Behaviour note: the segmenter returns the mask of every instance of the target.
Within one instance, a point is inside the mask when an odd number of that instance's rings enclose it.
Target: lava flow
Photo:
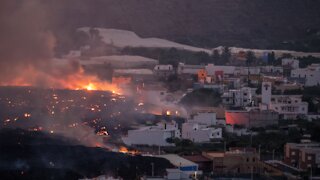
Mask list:
[[[75,71],[71,71],[67,73],[60,73],[66,71],[58,68],[52,72],[48,72],[40,71],[35,68],[31,67],[27,67],[21,71],[13,78],[9,80],[2,82],[0,80],[0,86],[31,86],[49,88],[59,89],[82,90],[94,91],[93,90],[109,91],[116,94],[122,94],[121,90],[117,86],[105,81],[100,80],[97,76],[85,74],[84,70],[81,68]]]

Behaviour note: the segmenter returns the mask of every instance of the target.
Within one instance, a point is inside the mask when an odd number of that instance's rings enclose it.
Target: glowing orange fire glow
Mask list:
[[[139,154],[139,152],[135,150],[131,150],[131,151],[126,148],[127,147],[122,146],[119,148],[119,152],[122,153],[133,155],[135,155]]]
[[[122,94],[122,92],[118,86],[114,84],[109,83],[105,81],[100,80],[97,76],[85,74],[82,68],[80,71],[68,74],[60,75],[61,74],[55,75],[54,73],[50,74],[46,73],[47,72],[40,71],[32,67],[27,67],[22,71],[14,78],[10,80],[3,82],[0,81],[0,86],[37,86],[49,88],[65,89],[78,90],[86,90],[91,91],[95,90],[108,91],[112,92],[116,94]]]

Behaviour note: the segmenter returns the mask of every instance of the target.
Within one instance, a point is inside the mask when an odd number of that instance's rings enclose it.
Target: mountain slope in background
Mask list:
[[[58,36],[63,37],[64,31],[86,26],[110,28],[129,30],[135,32],[142,37],[157,37],[195,46],[202,47],[216,47],[222,45],[251,48],[282,49],[287,49],[303,51],[320,51],[320,1],[312,0],[254,0],[203,0],[199,1],[189,0],[93,0],[58,0],[49,2],[42,0],[46,2],[45,5],[48,9],[50,20],[53,22],[52,27]]]

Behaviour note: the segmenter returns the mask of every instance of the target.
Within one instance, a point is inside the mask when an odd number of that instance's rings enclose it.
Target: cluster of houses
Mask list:
[[[166,147],[175,146],[173,139],[186,139],[196,143],[213,143],[223,141],[223,133],[232,133],[238,136],[254,134],[249,129],[255,127],[264,127],[278,124],[279,120],[293,120],[302,118],[311,120],[320,118],[320,114],[309,112],[309,104],[303,100],[302,94],[285,93],[290,91],[299,92],[305,87],[320,86],[320,64],[312,64],[302,69],[299,65],[299,60],[290,58],[282,59],[281,64],[277,65],[256,66],[252,67],[244,66],[220,65],[209,64],[205,65],[193,65],[180,63],[175,67],[169,64],[164,65],[152,60],[135,58],[135,62],[129,60],[122,64],[115,64],[112,74],[112,83],[125,88],[133,89],[135,98],[139,105],[149,108],[149,113],[168,116],[182,116],[186,120],[182,122],[171,120],[162,121],[153,125],[143,125],[128,131],[122,139],[127,146],[153,146]],[[212,172],[220,174],[234,174],[238,175],[247,174],[263,174],[269,176],[286,176],[290,178],[299,178],[295,175],[311,168],[320,169],[320,145],[316,143],[287,143],[284,148],[284,161],[273,160],[265,161],[260,161],[260,152],[253,148],[230,148],[223,151],[204,151],[200,154],[183,156],[172,154],[157,155],[171,162],[176,168],[167,170],[167,176],[162,179],[189,179],[191,174],[194,177],[203,173]],[[217,107],[193,107],[187,110],[179,105],[179,100],[189,93],[198,89],[210,89],[220,94],[221,104]],[[175,76],[188,89],[175,92],[169,92],[164,84],[171,76]],[[118,60],[119,57],[104,57],[108,63],[113,63],[113,59]],[[81,65],[90,67],[93,63],[84,61]]]
[[[200,110],[188,109],[186,120],[181,123],[164,121],[152,126],[143,126],[133,130],[129,130],[123,141],[127,146],[137,146],[141,145],[154,146],[175,146],[169,139],[187,139],[195,143],[206,143],[222,140],[223,133],[232,133],[238,135],[252,135],[249,129],[253,127],[264,127],[278,124],[278,120],[292,120],[304,118],[309,120],[320,117],[320,114],[311,114],[308,110],[309,106],[308,102],[303,101],[301,94],[292,95],[284,92],[295,90],[300,90],[307,86],[320,86],[320,64],[312,64],[305,68],[300,68],[298,59],[282,59],[282,64],[278,66],[259,66],[255,67],[235,66],[220,66],[212,64],[204,65],[190,65],[181,63],[175,68],[171,65],[156,65],[152,71],[154,79],[166,79],[172,75],[176,75],[191,87],[185,94],[201,88],[213,90],[221,94],[221,104],[217,107],[204,107]],[[286,143],[283,161],[274,160],[260,161],[260,152],[252,148],[231,148],[220,152],[202,152],[202,154],[183,156],[168,154],[160,156],[169,160],[178,169],[168,169],[168,175],[165,179],[171,179],[168,177],[183,177],[187,179],[191,175],[195,176],[205,172],[213,172],[223,174],[262,174],[276,176],[285,176],[289,178],[299,178],[298,174],[311,168],[320,168],[320,144],[304,143],[298,144]],[[144,103],[159,104],[164,107],[169,97],[173,97],[172,103],[177,103],[180,99],[169,93],[157,80],[150,83],[145,83],[140,89]],[[170,109],[172,113],[165,111],[164,115],[180,115],[177,109]]]
[[[184,139],[188,139],[196,143],[200,143],[209,142],[214,139],[222,139],[222,128],[217,126],[216,113],[199,113],[195,114],[185,122],[181,124],[180,129],[178,124],[174,121],[170,122],[161,122],[154,126],[144,126],[134,130],[129,130],[127,136],[122,138],[124,143],[127,145],[138,145],[161,146],[172,146],[175,144],[169,143],[168,139],[180,138]]]

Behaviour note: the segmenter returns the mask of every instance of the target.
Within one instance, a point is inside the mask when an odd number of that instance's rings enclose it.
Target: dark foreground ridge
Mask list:
[[[153,162],[157,167],[155,173],[159,175],[164,174],[166,168],[171,167],[171,164],[166,160],[152,157],[134,156],[108,151],[102,148],[96,148],[77,145],[73,141],[41,132],[31,132],[19,129],[2,129],[0,132],[0,175],[1,179],[77,179],[87,177],[94,177],[105,174],[112,176],[119,176],[125,179],[133,179],[138,176],[151,174],[151,163]]]

